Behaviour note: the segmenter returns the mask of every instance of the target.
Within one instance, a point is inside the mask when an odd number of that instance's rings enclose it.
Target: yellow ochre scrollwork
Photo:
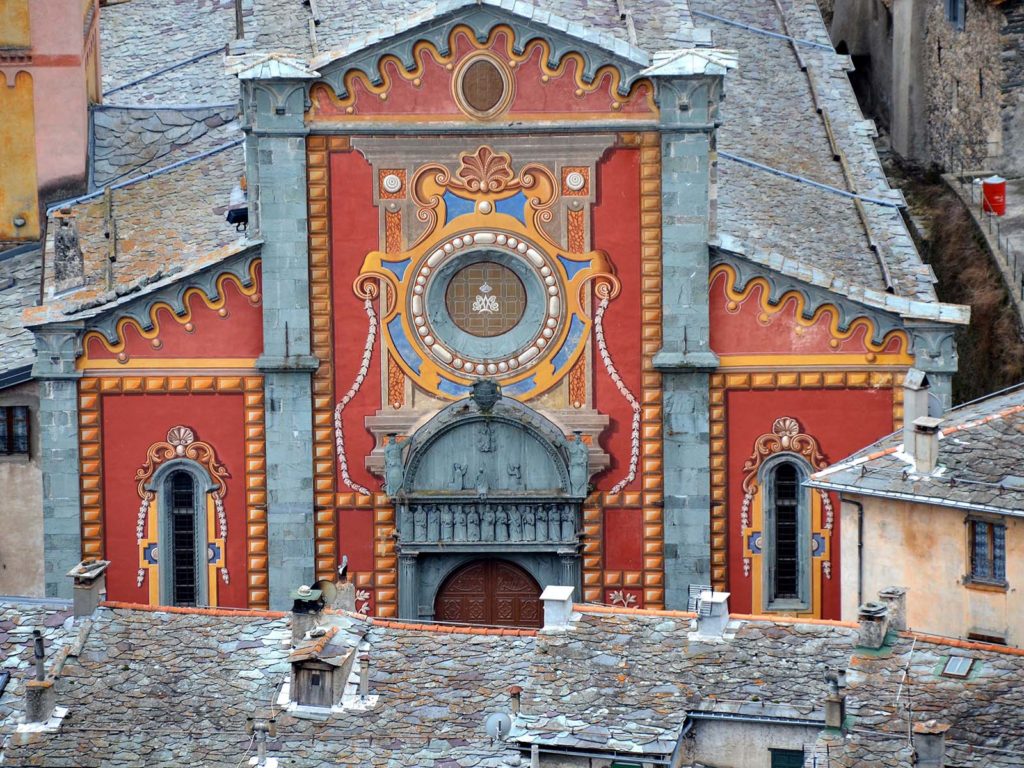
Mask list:
[[[425,164],[412,175],[410,189],[416,217],[425,227],[416,242],[398,253],[369,252],[353,287],[363,301],[380,298],[382,283],[390,288],[382,297],[382,335],[395,361],[414,382],[431,393],[452,399],[464,396],[473,381],[485,376],[500,381],[506,394],[524,400],[543,393],[567,375],[584,350],[593,323],[588,310],[590,295],[611,299],[619,293],[619,283],[607,254],[598,250],[582,253],[568,250],[549,236],[544,226],[553,222],[560,188],[554,173],[543,165],[526,163],[516,173],[509,154],[484,146],[462,154],[454,171],[441,164]],[[454,328],[443,298],[451,277],[465,266],[496,263],[515,274],[524,287],[526,312],[508,332],[491,339],[472,338]],[[497,305],[486,284],[475,312]]]

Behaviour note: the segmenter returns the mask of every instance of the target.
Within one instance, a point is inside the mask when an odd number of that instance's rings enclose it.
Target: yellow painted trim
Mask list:
[[[256,358],[166,358],[149,357],[145,358],[134,358],[122,363],[107,359],[91,361],[79,362],[78,369],[92,371],[108,371],[115,374],[127,369],[149,369],[153,370],[176,369],[200,370],[213,369],[250,369],[256,372]]]
[[[886,334],[879,344],[872,342],[875,332],[875,323],[865,317],[856,317],[845,331],[839,329],[840,310],[833,304],[823,304],[816,309],[809,320],[803,315],[807,299],[798,291],[794,290],[785,292],[775,304],[768,301],[772,289],[766,278],[758,277],[750,279],[742,292],[735,290],[737,272],[731,265],[721,264],[713,268],[709,276],[709,287],[721,275],[725,275],[725,289],[727,300],[737,306],[727,307],[727,311],[734,312],[749,298],[756,286],[762,288],[758,302],[762,312],[770,316],[780,314],[791,300],[797,302],[794,318],[798,325],[808,328],[817,325],[825,313],[829,313],[829,332],[835,341],[848,341],[860,327],[866,328],[864,342],[869,352],[879,354],[886,348],[894,337],[901,339],[903,352],[879,355],[891,359],[898,358],[898,364],[914,365],[914,357],[908,353],[911,344],[906,331],[894,330]],[[848,353],[833,355],[808,356],[790,355],[767,356],[773,358],[772,363],[760,364],[777,364],[780,359],[795,360],[799,365],[805,360],[839,360]],[[862,360],[865,356],[851,355]]]
[[[179,325],[184,326],[192,321],[192,313],[190,303],[191,297],[198,296],[208,309],[219,310],[225,307],[227,299],[225,288],[226,282],[233,282],[242,295],[250,298],[258,293],[260,284],[256,275],[261,259],[255,259],[250,265],[249,270],[252,283],[249,287],[244,286],[241,280],[232,273],[225,273],[219,276],[216,281],[219,297],[214,300],[199,288],[188,288],[181,299],[186,310],[184,315],[178,315],[174,308],[167,302],[157,302],[150,306],[148,314],[153,328],[146,331],[134,317],[123,317],[115,324],[119,341],[113,345],[108,341],[105,335],[98,331],[88,331],[83,338],[83,354],[75,367],[80,370],[90,369],[94,367],[88,357],[88,344],[93,339],[97,339],[107,351],[113,354],[121,354],[125,348],[124,331],[127,326],[132,325],[142,338],[152,341],[158,337],[160,332],[159,312],[166,309]],[[113,361],[103,360],[103,364],[108,366]],[[128,366],[132,361],[128,360],[121,367]]]
[[[306,113],[324,121],[352,120],[355,113],[333,116],[317,115],[318,95],[323,92],[340,110],[353,107],[357,95],[352,85],[358,80],[369,93],[385,99],[394,84],[392,72],[397,71],[403,79],[418,86],[424,72],[423,56],[430,55],[434,61],[447,69],[456,59],[456,38],[460,33],[465,35],[477,51],[491,49],[498,34],[504,33],[506,37],[505,54],[514,67],[530,58],[537,47],[541,49],[540,61],[542,76],[557,78],[564,74],[569,60],[576,62],[575,78],[577,90],[590,93],[597,92],[608,76],[609,115],[616,115],[615,106],[632,99],[642,85],[647,87],[646,101],[651,117],[658,118],[659,110],[654,100],[654,88],[649,79],[635,81],[627,97],[619,97],[617,92],[622,76],[613,64],[599,67],[590,83],[584,82],[581,75],[586,69],[584,57],[576,52],[566,53],[554,68],[548,65],[552,49],[546,41],[536,38],[528,41],[520,55],[513,50],[516,35],[509,25],[498,25],[493,28],[485,41],[479,42],[474,31],[465,25],[457,25],[449,32],[448,47],[451,52],[446,56],[438,52],[434,45],[426,41],[418,42],[413,49],[414,69],[407,70],[401,60],[395,55],[383,55],[376,64],[382,85],[375,85],[365,73],[358,69],[349,70],[343,77],[348,96],[341,100],[326,86],[316,86],[311,93],[311,107]],[[363,116],[363,119],[394,119],[388,115]],[[430,116],[415,115],[408,118],[421,123]],[[516,114],[516,120],[526,117]],[[553,115],[544,115],[548,119],[553,119]]]
[[[143,542],[143,548],[150,543],[156,542],[159,548],[159,494],[155,494],[148,508],[147,523],[147,531],[148,541]],[[146,562],[142,563],[148,570],[147,576],[149,600],[150,605],[159,605],[160,601],[159,589],[160,583],[159,565],[153,565]],[[161,556],[158,548],[158,558]],[[140,560],[142,555],[140,550]]]
[[[853,354],[845,353],[810,355],[796,355],[781,353],[761,355],[720,355],[719,368],[766,367],[775,370],[782,368],[805,368],[817,370],[824,366],[839,366],[847,370],[851,368],[890,366],[904,368],[914,363],[913,356],[898,354]]]
[[[216,535],[216,510],[212,492],[207,492],[206,497],[207,543],[215,543],[220,542],[222,557],[222,562],[225,553],[223,540],[218,539]],[[207,580],[208,591],[207,602],[209,607],[218,607],[218,586],[217,576],[218,564],[207,564],[208,575]],[[203,557],[208,560],[208,546],[207,551],[203,553]]]

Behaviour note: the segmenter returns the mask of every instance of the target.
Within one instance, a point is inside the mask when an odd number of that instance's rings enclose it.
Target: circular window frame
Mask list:
[[[483,249],[484,257],[469,259],[470,254],[466,254],[467,262],[444,281],[444,299],[445,313],[454,325],[462,331],[478,338],[488,339],[508,334],[520,326],[526,314],[529,296],[522,276],[504,263],[486,258],[487,250]],[[518,297],[521,307],[513,320],[511,316],[500,319],[501,329],[490,332],[475,332],[469,326],[469,317],[457,317],[451,305],[460,298],[452,295],[452,291],[457,281],[468,269],[493,267],[508,274],[518,285]],[[486,285],[487,291],[493,290],[490,285]],[[489,283],[491,279],[485,277],[484,281]],[[485,288],[481,287],[481,294]]]
[[[486,51],[479,51],[469,55],[459,63],[452,79],[452,91],[454,99],[461,110],[470,117],[481,120],[491,119],[505,112],[511,103],[514,93],[514,81],[511,70],[505,62]],[[473,64],[483,59],[495,67],[501,78],[504,89],[502,96],[493,107],[485,111],[478,110],[471,105],[464,95],[463,82],[467,72]]]
[[[550,346],[560,338],[566,321],[566,302],[555,265],[540,248],[516,235],[496,230],[463,233],[438,244],[430,255],[418,265],[408,300],[408,307],[411,336],[428,357],[443,368],[460,377],[487,375],[505,378],[518,375],[544,359]],[[516,326],[505,334],[491,337],[476,337],[460,329],[448,315],[444,299],[448,281],[457,271],[476,261],[493,261],[512,270],[523,283],[527,297],[525,312]]]

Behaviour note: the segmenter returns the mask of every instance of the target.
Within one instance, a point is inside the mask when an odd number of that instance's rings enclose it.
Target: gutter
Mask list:
[[[619,759],[648,764],[670,766],[672,762],[670,757],[659,757],[646,753],[623,752],[615,750],[604,752],[593,752],[573,750],[568,748],[562,749],[530,743],[518,742],[517,746],[523,752],[529,752],[532,746],[537,746],[539,752],[558,755],[605,760],[615,760]]]
[[[992,513],[1015,518],[1024,518],[1024,511],[967,502],[955,502],[951,500],[895,491],[888,491],[876,489],[871,489],[839,483],[816,481],[812,479],[804,482],[803,485],[817,489],[836,492],[842,494],[851,494],[938,506],[954,509]]]
[[[12,387],[26,382],[32,380],[32,374],[33,364],[27,364],[0,373],[0,390]]]

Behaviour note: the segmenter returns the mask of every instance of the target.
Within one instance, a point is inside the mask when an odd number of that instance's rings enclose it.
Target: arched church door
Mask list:
[[[539,627],[543,624],[539,585],[526,571],[506,560],[474,560],[451,574],[438,591],[435,606],[435,620],[442,621],[506,626]]]

